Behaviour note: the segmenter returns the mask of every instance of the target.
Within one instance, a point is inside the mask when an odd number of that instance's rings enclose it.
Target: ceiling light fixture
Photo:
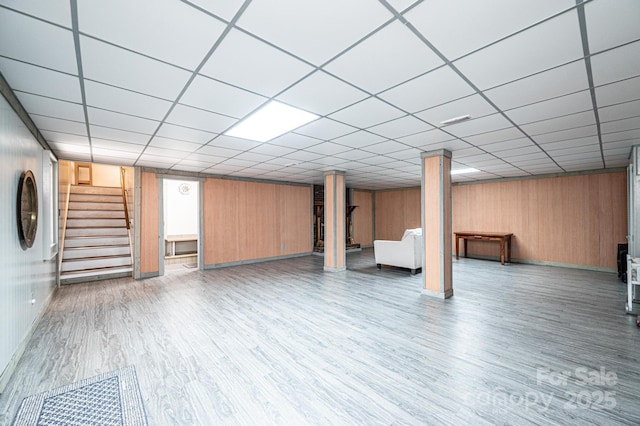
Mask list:
[[[225,133],[226,135],[261,142],[265,142],[290,131],[319,118],[319,116],[290,106],[276,101],[270,101],[259,109],[241,121]]]
[[[460,116],[448,119],[440,122],[440,124],[445,125],[449,125],[456,124],[463,121],[470,119],[472,117],[468,114],[466,115]]]
[[[474,168],[463,168],[465,169],[461,169],[451,170],[451,175],[464,174],[479,172],[479,170]]]

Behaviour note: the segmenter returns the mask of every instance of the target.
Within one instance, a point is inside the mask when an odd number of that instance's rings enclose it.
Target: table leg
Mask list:
[[[501,264],[504,265],[505,255],[505,240],[506,239],[502,238],[500,240],[500,252]]]
[[[459,258],[459,239],[457,235],[455,237],[455,246],[456,260],[460,259]]]
[[[511,263],[511,237],[509,236],[507,240],[507,262],[510,263]]]
[[[467,238],[464,238],[463,241],[464,245],[463,249],[464,247],[464,257],[467,258],[467,252],[468,254],[467,247],[467,242],[468,242]]]

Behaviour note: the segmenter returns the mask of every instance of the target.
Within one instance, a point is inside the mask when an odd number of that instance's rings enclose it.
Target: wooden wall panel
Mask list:
[[[358,207],[352,212],[353,228],[353,237],[356,243],[358,243],[365,247],[373,245],[373,193],[369,191],[364,191],[354,190],[352,204]]]
[[[616,244],[624,241],[627,232],[626,173],[621,172],[479,184],[453,186],[453,231],[497,231],[514,233],[512,258],[603,268],[616,268]],[[468,248],[471,255],[498,256],[499,250],[496,244],[481,242],[469,242]]]
[[[412,188],[389,191],[381,191],[375,193],[375,239],[398,240],[403,236],[405,229],[417,228],[421,227],[421,194],[419,188]]]
[[[210,178],[204,181],[204,265],[212,265],[311,252],[311,188],[298,186]]]
[[[140,270],[141,274],[146,274],[158,272],[159,268],[158,226],[158,181],[155,173],[145,172],[141,172],[141,190],[140,239]]]

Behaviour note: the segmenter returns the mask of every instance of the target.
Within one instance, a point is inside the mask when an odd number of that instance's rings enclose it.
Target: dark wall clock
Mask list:
[[[33,173],[29,170],[22,174],[18,185],[17,208],[18,232],[21,246],[25,250],[32,247],[34,243],[36,235],[38,220],[38,206],[37,185]]]

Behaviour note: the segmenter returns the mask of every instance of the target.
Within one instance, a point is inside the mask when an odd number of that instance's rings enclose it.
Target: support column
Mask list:
[[[346,236],[345,223],[346,219],[345,192],[345,177],[344,172],[338,171],[325,172],[324,199],[324,270],[334,272],[346,270]]]
[[[422,274],[423,278],[423,294],[444,299],[453,296],[452,275],[452,213],[451,190],[451,161],[452,153],[446,149],[421,153],[422,178],[421,191],[423,242],[424,249]]]

